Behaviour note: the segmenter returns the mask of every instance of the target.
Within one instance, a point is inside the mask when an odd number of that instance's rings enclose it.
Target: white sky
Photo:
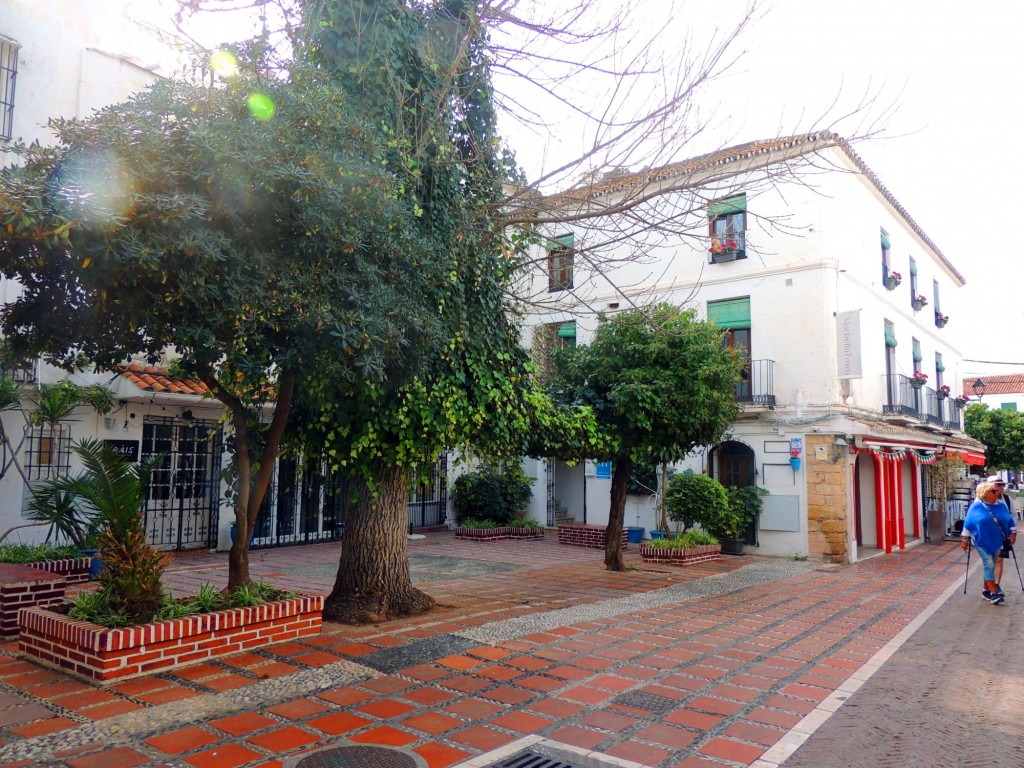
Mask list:
[[[1020,33],[1024,26],[1024,0],[991,0],[969,3],[958,0],[769,0],[766,15],[738,42],[739,62],[707,97],[706,105],[718,108],[722,142],[731,144],[829,126],[817,120],[841,97],[833,116],[856,104],[865,92],[880,94],[874,114],[896,101],[899,109],[884,122],[885,137],[857,144],[857,151],[967,280],[960,301],[971,311],[952,317],[947,328],[967,359],[1012,362],[1017,366],[966,363],[962,375],[1024,372],[1024,268],[1019,257],[1013,223],[1024,202],[1024,165],[1012,135],[1024,110],[1017,76],[1022,64]],[[702,38],[733,27],[746,8],[749,0],[676,0],[677,25],[662,32],[664,45],[686,33]],[[512,135],[508,138],[532,178],[545,158],[549,167],[562,149],[559,143]],[[667,6],[670,0],[645,0],[635,6],[641,22]],[[839,127],[841,136],[857,132],[853,124]],[[563,143],[578,148],[579,137],[566,136]]]

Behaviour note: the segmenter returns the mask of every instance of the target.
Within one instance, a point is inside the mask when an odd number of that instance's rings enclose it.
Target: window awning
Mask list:
[[[574,244],[574,233],[568,233],[551,238],[548,242],[547,246],[548,250],[553,250],[561,248],[572,247]]]
[[[887,234],[883,231],[881,234],[881,245],[883,249],[889,250],[891,246],[889,238]]]
[[[887,327],[885,330],[885,342],[887,347],[894,348],[897,346],[898,342],[896,338],[895,333],[893,329]]]
[[[746,210],[746,196],[744,194],[715,201],[710,204],[709,209],[710,216],[714,217],[738,213],[744,213]]]
[[[952,455],[957,455],[964,459],[968,465],[979,466],[985,466],[986,462],[984,454],[964,449],[957,449],[947,448],[946,453]]]
[[[561,324],[557,332],[558,337],[567,337],[576,338],[576,324],[574,320],[566,323]]]
[[[750,297],[708,303],[708,320],[714,322],[718,328],[733,330],[738,329],[751,329]]]

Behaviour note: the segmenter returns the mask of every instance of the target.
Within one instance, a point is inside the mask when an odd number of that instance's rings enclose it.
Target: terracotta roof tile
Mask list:
[[[985,396],[996,395],[1024,394],[1024,374],[1010,374],[1008,375],[980,376],[986,385]],[[978,377],[963,380],[963,396],[974,397],[973,384]]]
[[[181,379],[170,376],[167,372],[153,367],[143,367],[132,363],[121,371],[121,376],[142,390],[156,393],[167,392],[185,395],[205,395],[208,391],[207,386],[202,382],[189,379]]]

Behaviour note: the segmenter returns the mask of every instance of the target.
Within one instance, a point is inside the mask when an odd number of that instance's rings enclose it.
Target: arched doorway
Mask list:
[[[709,473],[724,486],[741,488],[756,485],[756,465],[754,451],[746,444],[736,441],[727,441],[715,447],[712,451],[709,462]],[[754,521],[746,531],[745,540],[748,545],[757,546],[757,521]]]

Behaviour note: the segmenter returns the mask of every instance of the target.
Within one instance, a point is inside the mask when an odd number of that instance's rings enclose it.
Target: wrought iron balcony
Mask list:
[[[773,407],[777,404],[774,392],[774,361],[766,359],[760,360],[748,360],[744,368],[742,380],[736,384],[736,399],[741,403],[752,405]]]
[[[883,414],[894,415],[903,415],[923,419],[926,412],[927,390],[934,394],[934,390],[922,386],[918,387],[912,384],[912,379],[902,374],[894,374],[886,377],[886,402],[883,406]]]

